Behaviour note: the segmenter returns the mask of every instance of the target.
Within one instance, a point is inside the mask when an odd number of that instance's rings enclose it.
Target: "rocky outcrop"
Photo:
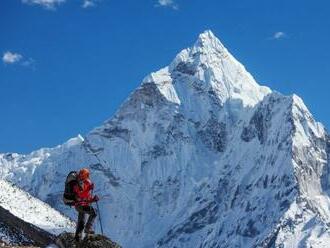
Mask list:
[[[78,248],[76,247],[83,248],[121,248],[121,246],[112,241],[108,238],[102,235],[94,234],[96,235],[89,235],[84,238],[81,242],[77,243],[74,239],[74,234],[70,233],[63,233],[57,237],[55,242],[58,247],[63,248]]]

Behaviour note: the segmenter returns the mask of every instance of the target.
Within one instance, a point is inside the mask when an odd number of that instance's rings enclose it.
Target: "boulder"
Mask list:
[[[76,242],[74,238],[74,234],[72,233],[62,233],[57,237],[55,241],[56,245],[60,248],[121,248],[121,246],[112,241],[108,238],[102,235],[97,234],[89,235],[85,236],[83,240],[79,242]]]

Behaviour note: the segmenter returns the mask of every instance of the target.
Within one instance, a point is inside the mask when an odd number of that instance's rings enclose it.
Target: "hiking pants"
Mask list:
[[[76,206],[75,208],[78,213],[78,221],[76,231],[76,236],[79,234],[81,234],[84,228],[85,227],[85,229],[90,229],[92,226],[95,219],[97,215],[93,207],[91,206]],[[86,225],[86,227],[85,224],[85,218],[86,214],[89,215]]]

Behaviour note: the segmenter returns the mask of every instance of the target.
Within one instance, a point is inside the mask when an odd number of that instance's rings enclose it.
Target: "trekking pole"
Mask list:
[[[101,230],[102,235],[104,236],[103,228],[101,214],[99,207],[98,202],[96,202],[97,209],[98,215],[99,213],[99,218]]]
[[[97,201],[95,201],[96,205],[99,218],[99,221],[102,235],[104,236],[103,227],[102,222],[100,209]],[[94,189],[92,189],[92,196],[94,193]]]

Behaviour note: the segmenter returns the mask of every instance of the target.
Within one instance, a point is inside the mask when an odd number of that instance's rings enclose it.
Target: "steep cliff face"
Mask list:
[[[330,186],[328,156],[330,149],[329,138],[323,126],[315,121],[300,98],[296,96],[285,96],[257,84],[253,78],[209,30],[201,34],[193,46],[180,52],[169,66],[147,76],[138,89],[131,94],[113,117],[87,134],[84,141],[78,138],[71,139],[65,144],[52,149],[43,149],[26,156],[14,154],[1,155],[0,160],[2,167],[1,176],[15,182],[41,199],[67,214],[73,216],[74,212],[64,207],[60,201],[65,175],[71,170],[76,170],[83,166],[89,166],[92,170],[92,177],[97,183],[97,189],[103,197],[100,203],[101,213],[107,234],[125,247],[309,247],[325,247],[330,244],[328,225],[330,216],[329,190]]]

